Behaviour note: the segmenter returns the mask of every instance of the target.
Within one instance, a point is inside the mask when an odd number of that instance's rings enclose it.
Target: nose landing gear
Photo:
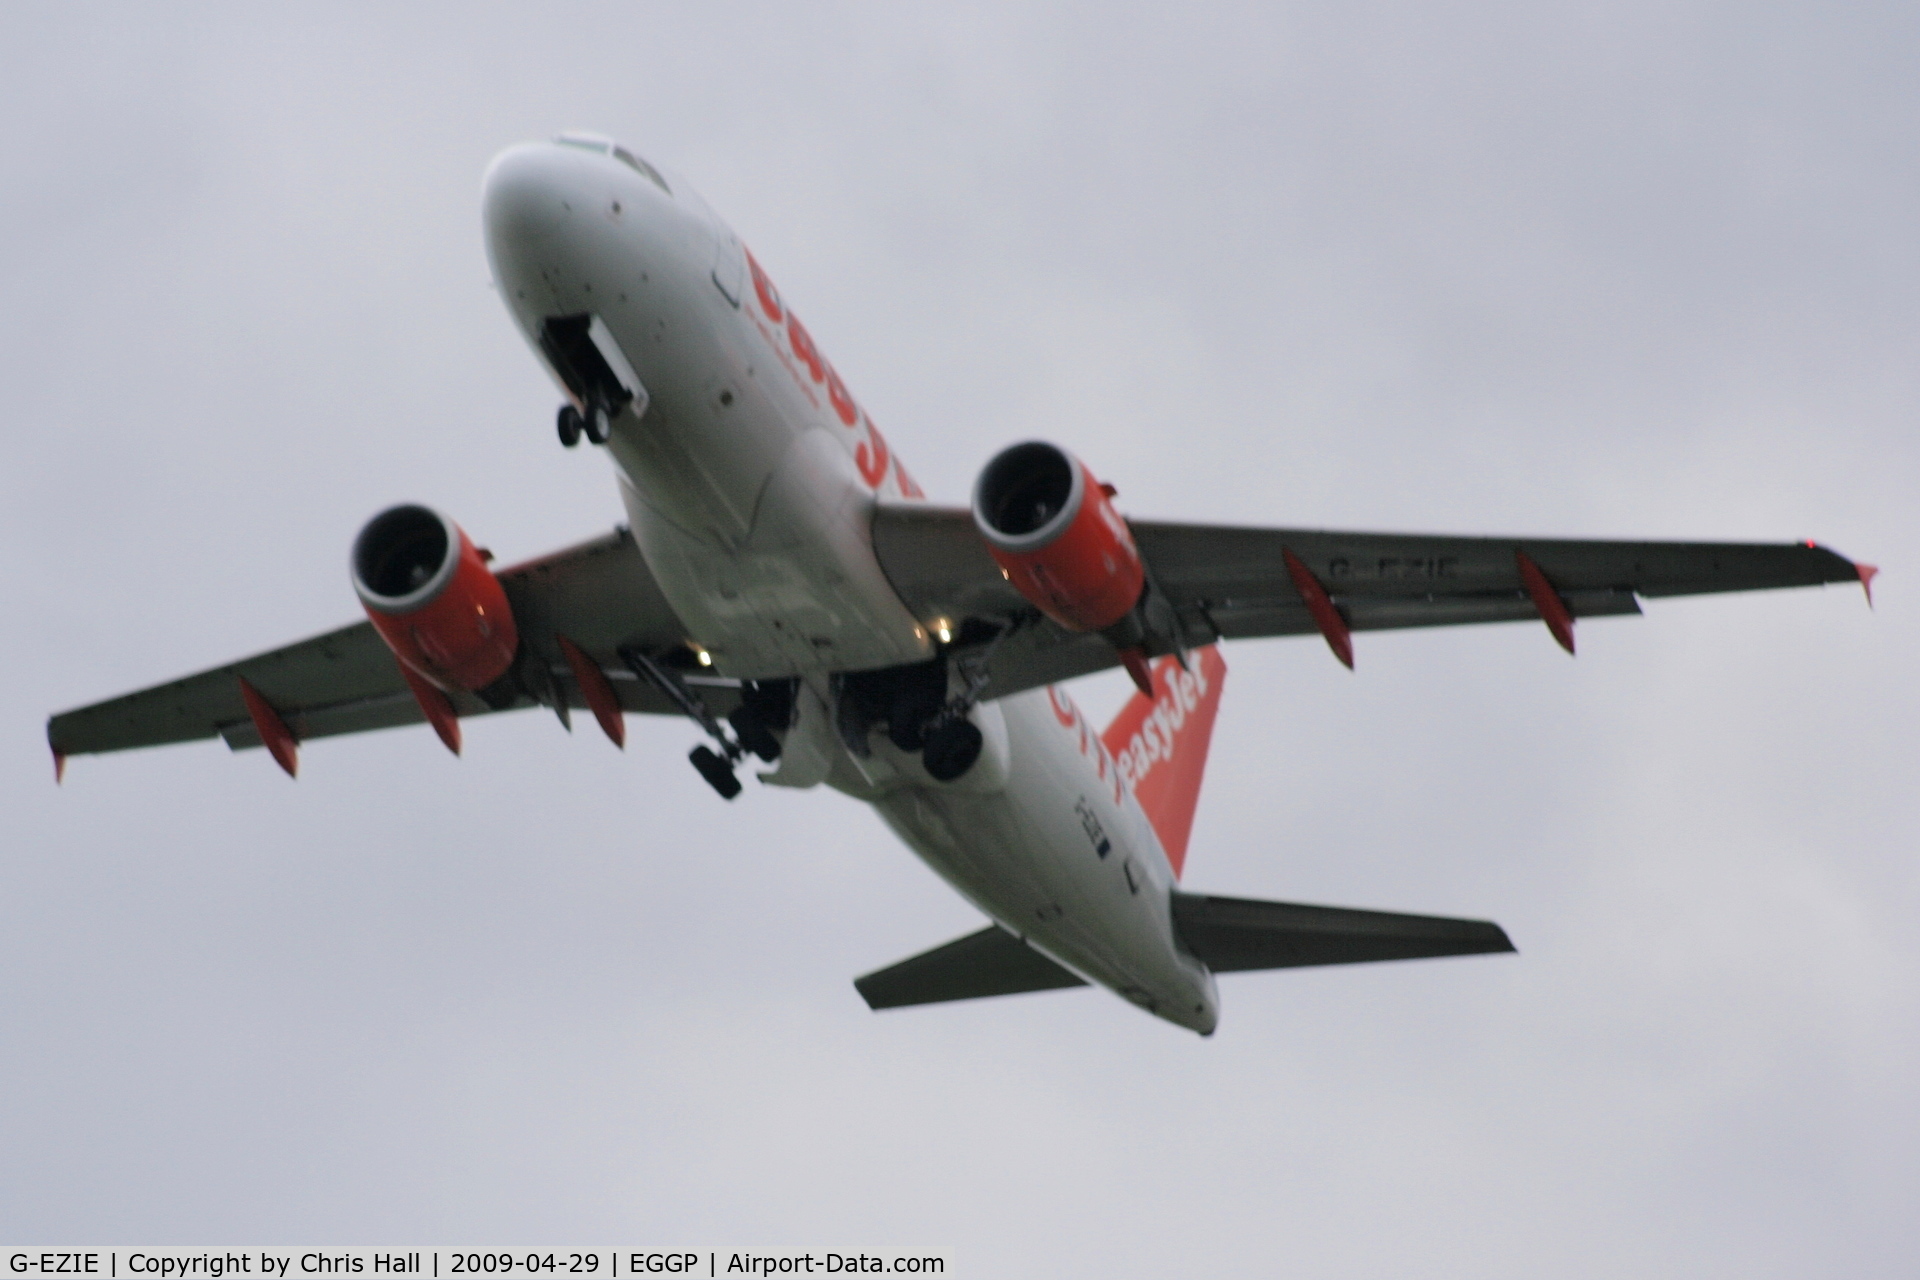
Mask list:
[[[630,408],[635,418],[645,418],[649,396],[604,321],[589,312],[572,315],[549,317],[542,325],[539,342],[547,361],[571,397],[571,403],[560,408],[556,425],[562,445],[573,449],[582,437],[594,444],[607,444],[614,420]]]
[[[617,410],[602,403],[595,403],[590,405],[583,415],[583,431],[588,441],[596,445],[605,445],[611,437],[611,421]]]
[[[575,448],[583,437],[594,445],[605,445],[610,438],[612,419],[618,411],[618,407],[610,408],[603,404],[593,403],[583,412],[570,403],[559,408],[556,424],[558,437],[563,447]]]

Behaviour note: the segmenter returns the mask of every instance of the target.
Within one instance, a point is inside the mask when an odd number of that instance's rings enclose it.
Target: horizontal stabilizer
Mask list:
[[[1085,985],[1084,981],[998,926],[994,925],[855,980],[855,987],[873,1010]]]
[[[1515,951],[1505,932],[1493,922],[1230,898],[1177,892],[1171,896],[1174,927],[1188,950],[1215,973]]]

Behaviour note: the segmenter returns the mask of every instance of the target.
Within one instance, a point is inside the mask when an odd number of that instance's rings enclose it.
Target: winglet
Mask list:
[[[1350,670],[1354,669],[1354,656],[1349,628],[1333,604],[1325,588],[1302,561],[1288,548],[1282,547],[1282,557],[1293,583],[1306,604],[1310,614],[1336,657]]]
[[[244,677],[237,677],[242,697],[257,732],[270,755],[290,777],[297,777],[297,741],[281,716]]]
[[[1531,599],[1554,638],[1571,655],[1575,653],[1573,619],[1564,602],[1538,565],[1523,551],[1516,550],[1515,556],[1521,578]]]
[[[56,785],[60,785],[63,781],[67,757],[66,753],[56,747],[52,749]]]
[[[1878,566],[1862,563],[1855,563],[1855,568],[1864,591],[1870,608],[1873,606],[1872,583],[1879,570]]]
[[[597,721],[607,736],[617,747],[624,749],[624,724],[621,705],[613,688],[602,669],[593,659],[566,636],[556,633],[555,637],[572,673]]]

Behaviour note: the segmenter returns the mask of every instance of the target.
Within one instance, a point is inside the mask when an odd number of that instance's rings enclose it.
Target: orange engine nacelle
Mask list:
[[[1056,623],[1074,632],[1101,631],[1123,620],[1141,600],[1145,571],[1130,531],[1109,500],[1109,492],[1078,459],[1051,444],[1032,442],[1012,446],[990,460],[973,489],[973,517],[993,557],[1017,591]]]
[[[384,511],[369,522],[354,541],[351,559],[353,584],[374,627],[404,665],[441,688],[476,692],[495,683],[510,670],[518,648],[517,628],[504,589],[468,536],[452,521],[425,506],[403,505]]]

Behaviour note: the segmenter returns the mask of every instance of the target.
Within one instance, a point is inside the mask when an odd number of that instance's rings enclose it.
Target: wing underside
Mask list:
[[[1532,561],[1571,619],[1641,612],[1639,598],[1862,581],[1864,568],[1812,543],[1774,544],[1649,542],[1365,533],[1130,521],[1154,590],[1171,605],[1183,643],[1196,648],[1214,640],[1311,634],[1321,629],[1285,563],[1289,553],[1310,573],[1351,632],[1542,619],[1541,605],[1523,577],[1522,558]],[[1070,633],[1043,619],[1006,583],[964,509],[894,501],[880,506],[873,535],[882,566],[904,600],[922,617],[999,619],[1013,624],[988,655],[990,696],[1001,696],[1114,666],[1114,648],[1098,636]]]
[[[52,718],[47,726],[50,745],[63,756],[220,737],[235,749],[262,745],[239,688],[243,678],[273,706],[298,740],[420,723],[426,718],[400,674],[395,657],[368,622],[363,621],[316,637]],[[658,652],[683,644],[686,632],[658,589],[630,534],[623,530],[499,572],[524,642],[518,672],[524,692],[493,705],[473,694],[455,691],[448,695],[462,718],[544,703],[586,708],[555,639],[563,634],[600,663],[625,711],[670,714],[676,710],[658,690],[627,672],[616,653],[623,644]],[[737,700],[730,682],[715,682],[701,692],[716,712],[724,714]]]
[[[1535,564],[1570,619],[1639,612],[1639,598],[1859,581],[1867,570],[1820,546],[1606,541],[1356,533],[1134,521],[1131,526],[1155,591],[1171,608],[1180,643],[1195,648],[1215,640],[1314,633],[1320,626],[1285,563],[1293,556],[1323,588],[1343,624],[1353,631],[1540,619],[1542,605],[1522,576],[1522,558]],[[220,736],[236,749],[261,744],[239,689],[242,678],[258,690],[300,740],[417,723],[425,719],[387,648],[368,623],[361,623],[50,719],[48,740],[59,757]],[[632,677],[616,655],[623,644],[663,653],[683,644],[687,636],[626,529],[614,533],[500,572],[524,640],[515,696],[488,702],[460,691],[449,695],[461,717],[533,705],[586,707],[556,641],[563,634],[600,663],[626,711],[670,714],[675,707],[650,684]],[[883,568],[902,600],[921,618],[981,619],[1001,634],[984,652],[990,698],[1110,668],[1117,660],[1113,647],[1097,635],[1070,633],[1044,619],[1006,583],[974,529],[969,511],[915,502],[885,502],[876,511],[872,538]],[[721,715],[738,700],[731,682],[711,681],[702,696]]]

